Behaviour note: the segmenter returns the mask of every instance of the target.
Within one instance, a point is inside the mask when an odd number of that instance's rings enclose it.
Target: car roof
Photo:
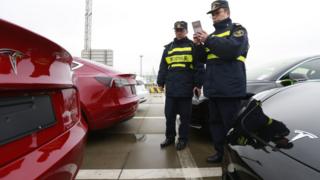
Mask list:
[[[289,71],[290,71],[297,66],[308,61],[314,60],[320,58],[320,55],[316,55],[312,56],[308,56],[297,58],[293,58],[291,63],[286,66],[285,66],[281,69],[280,69],[276,72],[274,74],[272,78],[274,80],[278,80],[280,78]]]

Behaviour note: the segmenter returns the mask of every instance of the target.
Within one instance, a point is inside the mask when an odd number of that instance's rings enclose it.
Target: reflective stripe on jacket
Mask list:
[[[203,82],[204,70],[203,64],[198,61],[196,55],[193,42],[186,38],[180,40],[174,39],[174,41],[165,46],[165,50],[164,50],[160,65],[159,70],[157,81],[158,85],[165,86],[166,90],[166,95],[173,97],[193,97],[193,88],[196,86],[201,87]]]

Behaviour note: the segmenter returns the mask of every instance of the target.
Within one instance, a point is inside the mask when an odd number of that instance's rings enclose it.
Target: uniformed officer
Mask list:
[[[246,96],[246,77],[245,64],[244,64],[248,51],[249,46],[248,43],[247,30],[241,25],[233,22],[230,18],[230,11],[228,3],[226,0],[215,0],[211,6],[211,10],[206,14],[211,14],[215,30],[213,33],[208,35],[206,32],[200,32],[194,35],[194,41],[199,52],[206,57],[206,73],[204,83],[204,95],[209,98],[209,109],[210,115],[209,122],[209,126],[213,142],[217,153],[208,157],[207,162],[214,163],[222,162],[224,150],[223,147],[227,133],[234,124],[235,119],[240,107],[241,98]]]
[[[198,62],[193,42],[187,38],[187,23],[184,21],[177,21],[174,25],[175,36],[174,40],[165,46],[160,65],[158,74],[157,83],[160,88],[165,88],[166,97],[165,102],[166,132],[166,139],[159,145],[163,148],[175,143],[176,129],[176,117],[179,113],[181,123],[179,127],[179,137],[176,146],[176,150],[181,150],[186,147],[188,140],[189,122],[190,124],[191,116],[192,100],[193,92],[200,93],[200,89],[202,85],[201,80],[201,73],[204,73],[203,64]]]

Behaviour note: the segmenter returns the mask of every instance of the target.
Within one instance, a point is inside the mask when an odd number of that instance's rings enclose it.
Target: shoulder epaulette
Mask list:
[[[237,23],[233,23],[234,29],[240,29],[238,28],[245,29],[241,24]]]
[[[241,26],[241,24],[237,23],[233,23],[235,27],[236,26]]]
[[[173,45],[173,42],[171,42],[165,45],[164,44],[164,48],[167,48]]]

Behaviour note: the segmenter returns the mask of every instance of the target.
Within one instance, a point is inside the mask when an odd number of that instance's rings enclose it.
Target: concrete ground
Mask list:
[[[201,133],[199,130],[191,129],[188,147],[182,151],[176,151],[175,146],[171,146],[164,149],[160,149],[160,143],[165,139],[164,97],[160,94],[150,95],[147,102],[140,104],[139,108],[134,118],[124,122],[120,123],[109,129],[89,133],[83,164],[77,176],[77,179],[171,179],[209,179],[216,180],[221,179],[222,170],[220,166],[206,163],[206,158],[214,152],[211,142],[208,135]]]

